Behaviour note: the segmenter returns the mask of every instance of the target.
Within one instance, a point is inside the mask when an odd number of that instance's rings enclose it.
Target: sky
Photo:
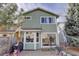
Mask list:
[[[23,8],[26,11],[28,11],[38,7],[43,8],[51,12],[52,12],[59,15],[60,17],[58,18],[58,22],[60,21],[60,22],[63,22],[65,20],[65,17],[64,16],[66,16],[66,13],[67,13],[67,7],[69,6],[66,3],[20,3],[20,4],[18,4],[19,8]],[[60,20],[61,20],[61,21]]]

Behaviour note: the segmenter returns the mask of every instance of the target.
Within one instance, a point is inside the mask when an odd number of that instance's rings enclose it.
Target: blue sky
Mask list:
[[[22,3],[17,5],[20,6],[18,7],[25,9],[23,10],[28,11],[35,8],[40,7],[52,12],[57,14],[60,15],[60,19],[64,19],[63,16],[65,16],[67,12],[67,7],[68,7],[66,3]]]
[[[21,2],[20,7],[22,8],[26,10],[26,11],[29,10],[30,10],[37,7],[41,7],[46,9],[52,12],[56,13],[60,15],[65,15],[67,10],[67,4],[65,3],[24,3],[22,4]]]

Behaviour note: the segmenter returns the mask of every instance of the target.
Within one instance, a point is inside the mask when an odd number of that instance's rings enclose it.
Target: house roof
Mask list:
[[[58,18],[60,16],[52,12],[45,10],[47,9],[41,8],[37,8],[35,9],[34,9],[24,13],[23,15],[25,15],[34,11],[40,10],[41,11],[45,12],[49,14],[54,15]]]

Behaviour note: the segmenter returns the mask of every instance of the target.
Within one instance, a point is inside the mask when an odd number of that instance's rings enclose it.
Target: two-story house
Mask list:
[[[23,22],[21,28],[21,35],[24,46],[24,49],[27,50],[34,50],[44,48],[49,48],[54,46],[59,45],[59,42],[57,30],[57,19],[59,16],[58,15],[45,10],[41,8],[36,8],[36,9],[29,11],[23,14],[26,15],[26,18]]]

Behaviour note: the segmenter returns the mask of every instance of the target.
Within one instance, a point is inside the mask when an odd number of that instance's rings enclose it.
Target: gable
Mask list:
[[[24,13],[23,15],[27,15],[28,14],[36,11],[40,11],[54,16],[57,18],[60,16],[56,14],[43,9],[39,8],[36,9],[32,10]]]

